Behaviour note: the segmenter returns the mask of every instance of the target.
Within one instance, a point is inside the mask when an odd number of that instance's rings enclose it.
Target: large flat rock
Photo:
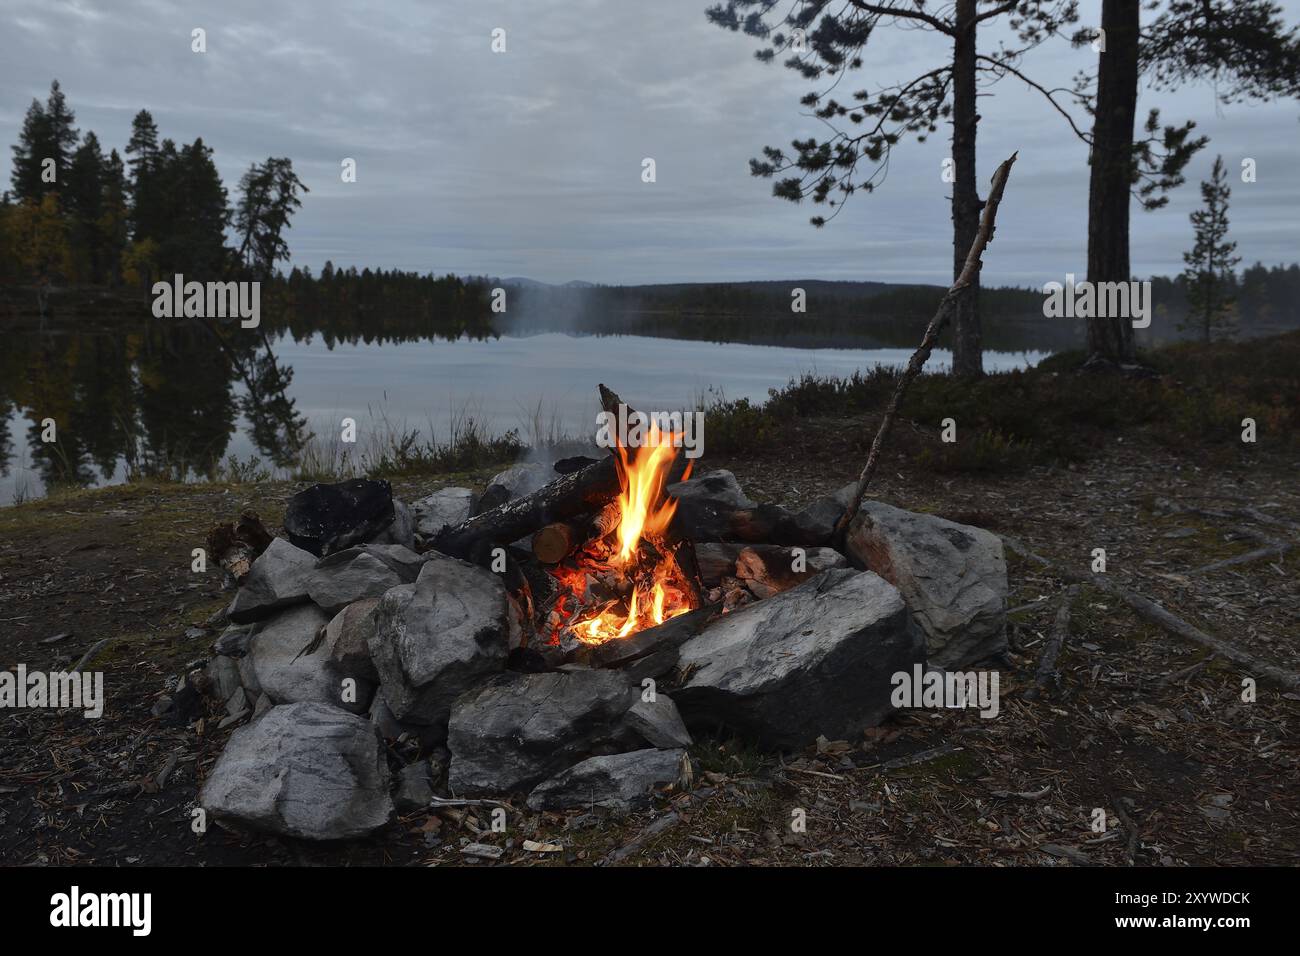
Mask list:
[[[508,652],[512,620],[506,589],[497,575],[467,562],[433,552],[414,583],[389,589],[374,611],[374,629],[369,638],[370,654],[383,685],[385,700],[398,720],[437,727],[445,726],[453,701],[461,694],[503,669]]]
[[[448,783],[453,793],[462,796],[524,792],[602,748],[621,750],[635,738],[622,721],[624,716],[640,695],[625,676],[610,670],[579,670],[571,672],[501,675],[457,702],[448,727],[448,747],[452,754]]]
[[[386,824],[393,814],[387,763],[378,737],[369,721],[324,704],[303,702],[271,707],[258,720],[235,731],[208,776],[199,795],[199,803],[213,818],[289,837],[317,840],[349,839],[365,836]]]
[[[893,713],[891,675],[923,660],[924,644],[897,589],[874,573],[834,568],[775,596],[726,615],[682,646],[678,666],[691,676],[672,696],[688,725],[711,730],[720,724],[772,747],[802,747],[822,735],[832,739],[849,739]]]
[[[931,664],[947,668],[961,667],[1006,649],[1005,612],[1008,589],[1005,559],[1001,540],[990,532],[930,515],[912,513],[875,501],[865,502],[849,528],[845,546],[856,564],[869,569],[896,585],[925,635],[927,656]]]

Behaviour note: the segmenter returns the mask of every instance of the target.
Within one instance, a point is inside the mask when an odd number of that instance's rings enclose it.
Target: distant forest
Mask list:
[[[551,285],[518,279],[500,279],[326,266],[316,275],[308,267],[283,268],[290,260],[287,233],[306,189],[286,157],[253,163],[241,179],[233,204],[201,137],[181,146],[162,136],[148,110],[138,111],[123,155],[103,148],[94,131],[79,132],[65,94],[55,80],[46,101],[32,100],[13,154],[11,189],[0,196],[0,306],[5,314],[69,315],[79,322],[115,315],[147,317],[146,303],[153,281],[180,273],[188,279],[253,278],[261,280],[264,333],[287,332],[300,339],[320,332],[329,341],[376,341],[563,331],[584,334],[629,334],[797,345],[914,345],[918,327],[930,317],[942,291],[939,286],[804,280],[626,286]],[[1078,324],[1043,318],[1040,289],[982,288],[985,346],[992,348],[1061,348],[1077,342]],[[1237,334],[1254,335],[1300,325],[1300,265],[1266,267],[1260,263],[1228,277]],[[1188,310],[1186,280],[1153,277],[1154,337],[1172,337]],[[806,312],[791,311],[791,291],[798,286],[806,292]],[[506,287],[506,311],[492,312],[491,291]]]

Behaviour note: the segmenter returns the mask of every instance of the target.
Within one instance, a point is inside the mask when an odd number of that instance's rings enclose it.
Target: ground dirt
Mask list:
[[[107,706],[100,720],[72,711],[10,710],[0,718],[0,862],[11,864],[396,864],[421,865],[475,862],[461,851],[470,841],[507,848],[497,865],[984,864],[998,865],[1295,864],[1300,861],[1298,695],[1260,681],[1254,701],[1242,699],[1245,671],[1138,619],[1127,607],[1090,586],[1075,591],[1058,675],[1035,700],[1028,693],[1066,588],[1037,565],[1010,555],[1010,652],[981,666],[1000,672],[1001,712],[990,720],[969,711],[908,711],[853,741],[829,741],[799,754],[761,754],[733,741],[699,741],[693,785],[642,813],[615,820],[596,813],[534,814],[515,803],[505,833],[492,833],[482,811],[423,811],[402,817],[372,839],[327,847],[213,828],[199,836],[190,827],[197,791],[232,729],[217,730],[218,710],[188,727],[150,715],[191,663],[204,660],[216,632],[203,623],[229,601],[216,572],[192,573],[191,554],[212,524],[252,507],[273,528],[297,484],[138,485],[67,494],[0,510],[0,668],[60,669],[107,637],[91,668],[104,671]],[[1197,626],[1280,668],[1300,671],[1300,530],[1300,470],[1295,461],[1262,455],[1209,462],[1195,452],[1178,453],[1131,432],[1109,438],[1087,463],[996,477],[917,474],[902,455],[887,456],[870,494],[878,499],[1009,534],[1060,566],[1087,571],[1095,548],[1105,548],[1108,580],[1148,596]],[[874,428],[861,422],[818,419],[804,424],[802,437],[753,457],[703,463],[733,469],[752,498],[799,505],[852,479]],[[447,484],[483,484],[487,473],[395,481],[396,494],[408,500]],[[1264,538],[1297,545],[1283,555],[1194,574],[1204,565],[1254,550]],[[559,845],[553,854],[524,850],[525,839]],[[1098,808],[1106,814],[1105,832],[1094,829]]]

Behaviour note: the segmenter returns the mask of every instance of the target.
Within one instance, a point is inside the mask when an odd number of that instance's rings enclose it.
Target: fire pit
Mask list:
[[[1003,647],[1005,572],[999,540],[985,531],[866,502],[837,549],[831,544],[849,489],[797,511],[749,500],[729,472],[696,474],[672,430],[653,430],[637,448],[621,442],[600,458],[518,466],[496,477],[483,496],[448,488],[410,506],[395,501],[391,525],[353,529],[348,515],[313,513],[319,502],[364,501],[357,525],[372,523],[392,493],[384,482],[352,483],[343,495],[318,486],[291,502],[285,531],[304,548],[259,532],[255,515],[213,530],[214,555],[239,587],[212,664],[189,678],[227,705],[226,723],[241,723],[204,785],[200,803],[219,820],[322,840],[370,832],[398,810],[426,806],[437,797],[509,799],[519,794],[534,809],[601,806],[618,812],[647,803],[655,791],[688,785],[693,732],[739,734],[772,748],[800,748],[820,738],[849,739],[892,714],[892,679],[926,663],[956,667]],[[602,385],[602,406],[625,419],[638,414]]]

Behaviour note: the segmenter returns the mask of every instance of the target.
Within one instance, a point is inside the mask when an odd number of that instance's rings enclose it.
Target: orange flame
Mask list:
[[[613,607],[573,624],[573,633],[584,643],[603,643],[661,623],[691,609],[692,600],[670,553],[660,558],[653,568],[643,568],[642,540],[659,543],[668,528],[677,507],[677,501],[664,493],[667,480],[677,452],[676,435],[652,429],[647,443],[633,456],[621,444],[617,449],[621,490],[619,498],[620,520],[616,535],[616,552],[609,557],[608,569],[633,582],[625,616]],[[600,569],[589,565],[572,571],[557,569],[553,573],[580,603],[588,571]],[[689,464],[682,479],[691,473]]]
[[[626,564],[635,558],[641,539],[644,535],[659,536],[666,530],[676,509],[676,500],[663,494],[667,476],[675,456],[675,449],[670,439],[643,449],[634,462],[630,461],[626,449],[620,444],[617,449],[620,459],[619,474],[623,488],[620,498],[621,517],[618,533],[620,548],[618,556],[619,563]]]

